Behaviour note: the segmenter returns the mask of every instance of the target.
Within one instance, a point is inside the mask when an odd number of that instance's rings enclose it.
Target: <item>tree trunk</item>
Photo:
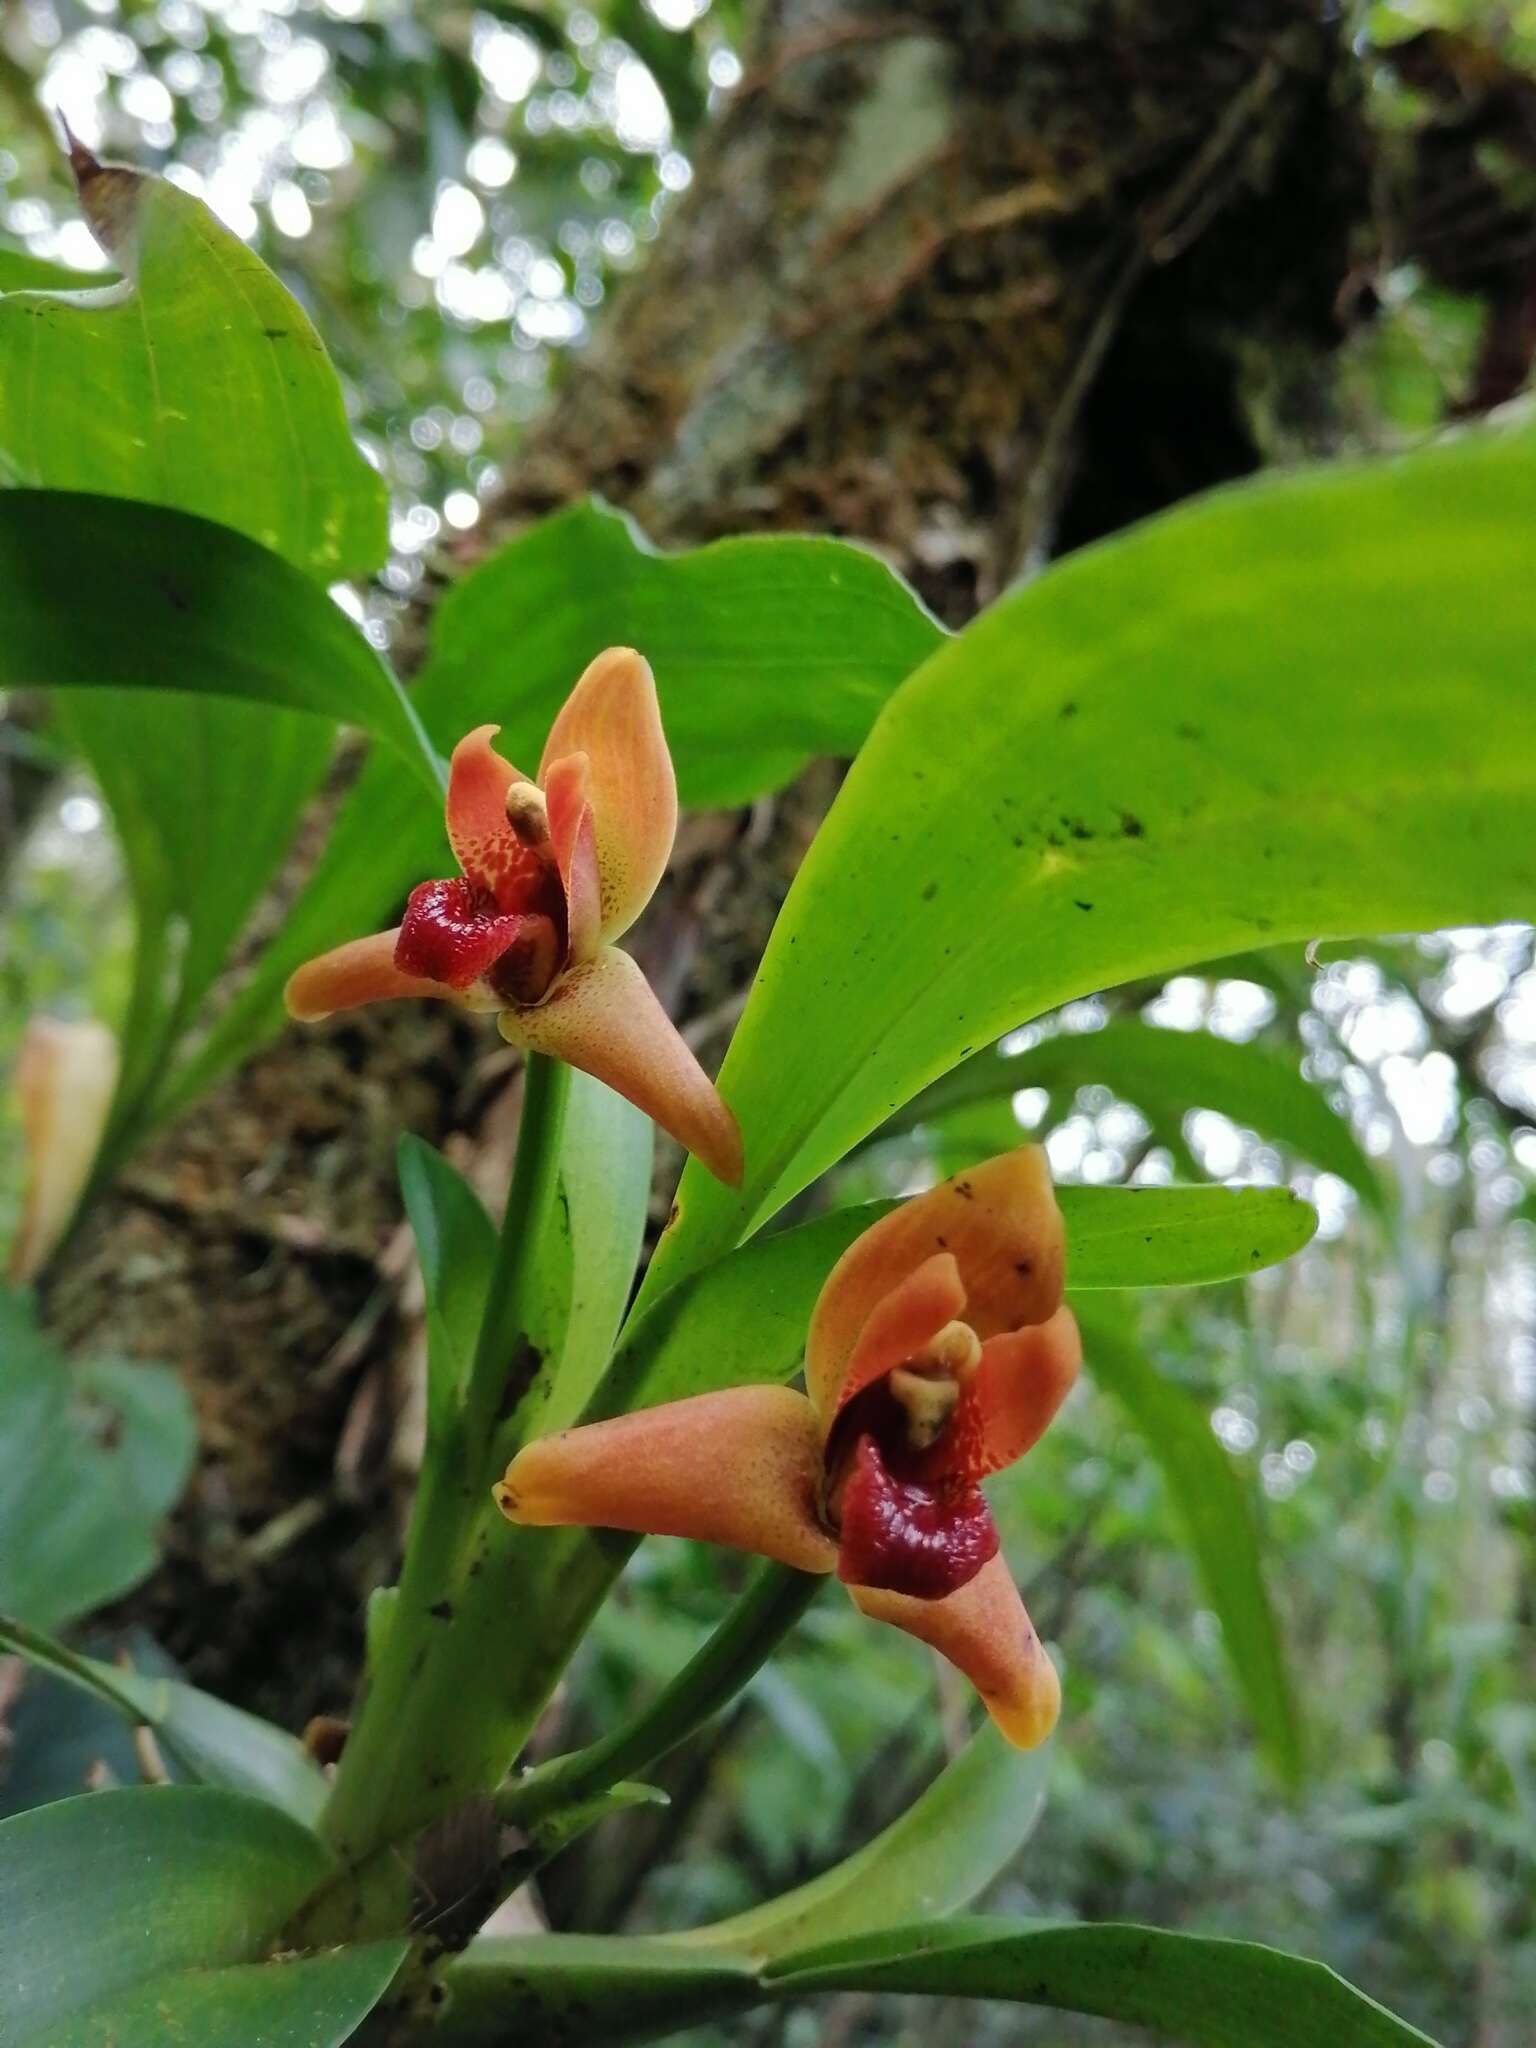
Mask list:
[[[1324,375],[1374,176],[1354,61],[1314,0],[917,1],[887,8],[838,0],[769,0],[744,79],[700,145],[692,188],[546,414],[516,452],[485,542],[594,489],[670,546],[746,529],[812,529],[854,536],[882,550],[952,625],[1046,556],[1260,464],[1257,414],[1307,435],[1327,413]],[[477,1025],[435,1005],[363,1014],[281,1040],[130,1167],[54,1287],[51,1313],[67,1334],[177,1363],[195,1390],[204,1428],[204,1460],[162,1571],[132,1606],[202,1682],[289,1723],[345,1705],[355,1668],[361,1594],[392,1571],[397,1529],[377,1443],[387,1432],[388,1364],[410,1333],[388,1252],[398,1221],[392,1142],[402,1124],[435,1139],[478,1129],[505,1051]],[[640,933],[640,949],[677,1012],[701,1020],[711,1054],[755,959],[832,780],[825,770],[751,816],[689,820],[669,887]]]

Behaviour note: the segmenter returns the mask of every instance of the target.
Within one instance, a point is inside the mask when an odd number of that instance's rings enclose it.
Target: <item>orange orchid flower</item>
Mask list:
[[[657,886],[671,852],[677,821],[676,785],[651,669],[631,648],[613,648],[598,656],[583,673],[549,732],[536,782],[526,778],[491,746],[494,724],[472,730],[454,749],[446,805],[447,832],[461,875],[422,883],[412,892],[400,927],[342,945],[297,970],[285,989],[289,1014],[305,1022],[376,1001],[402,997],[439,997],[497,1016],[503,1038],[587,1071],[636,1104],[728,1184],[740,1182],[743,1155],[736,1121],[665,1013],[637,964],[612,943],[635,921]]]
[[[890,1212],[850,1245],[824,1284],[810,1322],[805,1357],[806,1394],[778,1385],[745,1385],[574,1428],[525,1446],[493,1491],[509,1520],[532,1525],[590,1525],[697,1538],[755,1552],[806,1572],[837,1572],[862,1610],[928,1642],[969,1676],[1004,1735],[1024,1749],[1046,1739],[1059,1713],[1059,1684],[999,1551],[998,1533],[978,1481],[1020,1459],[1040,1436],[1074,1382],[1081,1358],[1076,1321],[1062,1303],[1064,1233],[1042,1150],[1025,1146],[959,1175]]]

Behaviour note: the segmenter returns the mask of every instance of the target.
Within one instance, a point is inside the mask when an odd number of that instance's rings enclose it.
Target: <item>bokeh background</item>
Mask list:
[[[1130,1919],[1251,1936],[1321,1956],[1457,2048],[1511,2048],[1530,2039],[1536,1980],[1536,968],[1527,926],[1262,954],[1081,1003],[1018,1036],[1020,1054],[1058,1036],[1083,1043],[1003,1110],[957,1111],[869,1147],[837,1177],[838,1196],[906,1189],[1024,1129],[1043,1138],[1062,1181],[1291,1183],[1318,1207],[1322,1227],[1306,1253],[1245,1285],[1151,1298],[1140,1309],[1142,1344],[1242,1474],[1256,1515],[1306,1760],[1290,1786],[1257,1739],[1187,1534],[1193,1505],[1117,1410],[1083,1387],[1041,1448],[995,1488],[1013,1560],[1066,1682],[1047,1816],[996,1896],[1009,1912]],[[0,249],[79,272],[101,268],[59,158],[60,114],[92,149],[166,171],[255,246],[309,309],[344,377],[357,438],[390,484],[392,555],[376,583],[335,592],[377,645],[410,660],[414,600],[469,551],[532,419],[689,190],[700,128],[743,80],[752,9],[708,0],[463,7],[235,0],[12,0],[0,13]],[[558,1927],[656,1928],[723,1914],[816,1869],[898,1813],[964,1733],[966,1706],[905,1639],[866,1627],[828,1595],[726,1721],[669,1769],[670,1809],[608,1828],[549,1872],[541,1907]],[[103,803],[31,702],[11,703],[0,726],[4,938],[0,958],[0,1065],[33,1010],[112,1015],[122,1000],[132,925]],[[1384,449],[1414,441],[1456,409],[1473,374],[1484,311],[1412,261],[1377,268],[1374,313],[1341,348],[1328,425],[1331,447]],[[698,1643],[740,1576],[720,1557],[657,1541],[644,1547],[569,1681],[565,1734],[597,1728]],[[1316,1085],[1371,1164],[1366,1193],[1209,1104],[1224,1093],[1197,1049],[1207,1039],[1252,1049]],[[1111,2042],[1103,2023],[853,2001],[732,2026],[734,2042]],[[1536,8],[1421,3],[1359,10],[1377,121],[1406,134],[1438,117],[1391,51],[1425,29],[1472,34],[1514,70],[1536,65]],[[1138,1089],[1098,1072],[1093,1035],[1140,1019],[1196,1046],[1183,1075]],[[9,1122],[0,1156],[0,1239],[15,1214],[20,1161]],[[1268,452],[1284,460],[1309,436],[1271,419]]]

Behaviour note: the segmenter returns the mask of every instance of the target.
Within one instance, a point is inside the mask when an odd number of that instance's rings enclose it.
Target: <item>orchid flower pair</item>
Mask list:
[[[1059,1710],[1059,1684],[1006,1567],[980,1480],[1019,1459],[1037,1440],[1073,1383],[1081,1359],[1076,1323],[1062,1303],[1063,1231],[1042,1152],[1026,1146],[954,1178],[885,1215],[847,1249],[823,1286],[807,1331],[804,1394],[779,1385],[744,1385],[580,1427],[528,1444],[493,1491],[509,1520],[534,1525],[586,1525],[694,1537],[744,1549],[808,1572],[838,1573],[860,1609],[934,1646],[971,1679],[1007,1739],[1030,1748],[1048,1736]],[[495,1014],[505,1039],[587,1070],[649,1114],[726,1182],[740,1182],[743,1161],[737,1124],[661,1008],[638,966],[613,945],[653,894],[671,850],[677,815],[675,783],[650,668],[632,649],[611,649],[590,664],[555,720],[534,782],[492,749],[496,726],[480,726],[454,748],[446,804],[447,833],[462,874],[416,887],[397,929],[347,943],[298,970],[287,986],[290,1013],[311,1020],[381,999],[426,995]]]
[[[1004,1736],[1023,1749],[1045,1740],[1059,1713],[1059,1683],[999,1551],[998,1531],[977,1482],[1021,1458],[1043,1432],[1076,1378],[1081,1351],[1074,1317],[1062,1304],[1063,1230],[1042,1151],[1025,1146],[951,1179],[883,1216],[845,1252],[823,1286],[808,1328],[804,1394],[779,1385],[742,1385],[583,1426],[530,1443],[513,1460],[495,1496],[509,1520],[532,1525],[591,1525],[696,1538],[751,1551],[807,1572],[837,1573],[861,1610],[932,1645],[970,1678]]]
[[[536,781],[525,777],[490,745],[498,727],[479,726],[454,748],[446,804],[447,835],[461,875],[422,883],[412,892],[399,928],[344,944],[300,968],[286,986],[288,1012],[304,1022],[392,997],[435,997],[496,1015],[504,1039],[585,1070],[630,1100],[729,1184],[742,1179],[742,1152],[737,1124],[657,1000],[639,966],[613,944],[648,904],[669,859],[677,822],[676,784],[650,667],[633,649],[613,648],[598,656],[583,673],[549,732]]]

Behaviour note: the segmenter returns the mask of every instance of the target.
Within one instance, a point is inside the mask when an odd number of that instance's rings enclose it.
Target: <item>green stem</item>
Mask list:
[[[676,1748],[736,1695],[802,1615],[824,1582],[821,1576],[766,1563],[758,1568],[751,1584],[694,1657],[646,1708],[628,1723],[590,1745],[540,1767],[502,1789],[495,1800],[498,1818],[527,1829],[558,1809],[581,1804],[624,1779],[635,1776]]]
[[[492,1534],[503,1527],[489,1490],[496,1475],[494,1418],[507,1396],[508,1370],[522,1349],[540,1252],[556,1196],[568,1068],[532,1053],[527,1058],[517,1156],[500,1236],[500,1248],[460,1415],[427,1462],[415,1505],[397,1597],[320,1828],[344,1867],[343,1879],[305,1921],[310,1938],[364,1938],[404,1924],[407,1863],[393,1847],[469,1799],[490,1790],[507,1767],[504,1708],[492,1680],[515,1616],[502,1574],[493,1570]]]

